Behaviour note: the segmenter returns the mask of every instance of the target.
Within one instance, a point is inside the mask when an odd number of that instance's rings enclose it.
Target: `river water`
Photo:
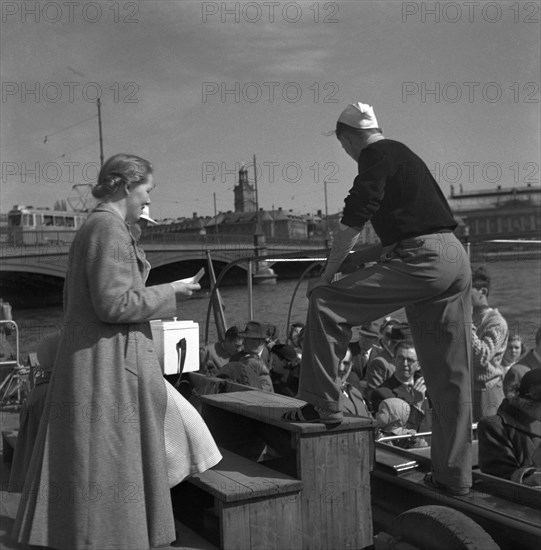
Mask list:
[[[511,331],[522,335],[528,347],[533,346],[535,333],[541,322],[541,263],[539,259],[528,259],[491,262],[484,264],[492,278],[492,287],[488,304],[499,309],[507,320]],[[254,319],[275,325],[278,329],[280,338],[284,340],[287,329],[288,313],[297,281],[285,280],[273,285],[253,286],[252,306]],[[62,315],[61,307],[13,310],[13,317],[19,326],[20,336],[20,352],[22,357],[35,350],[40,337],[53,327],[60,326]],[[225,287],[220,291],[225,307],[225,315],[228,326],[236,325],[243,326],[249,318],[249,306],[248,293],[245,286]],[[185,302],[181,318],[199,323],[201,341],[205,341],[207,311],[209,293],[203,290],[197,297]],[[308,301],[305,297],[307,281],[300,284],[293,303],[290,322],[305,322]],[[209,326],[209,341],[213,341],[216,336],[214,322],[211,315]],[[405,319],[404,312],[400,311],[394,315],[400,319]]]

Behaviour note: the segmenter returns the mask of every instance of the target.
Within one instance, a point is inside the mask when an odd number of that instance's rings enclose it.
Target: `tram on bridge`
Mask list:
[[[7,213],[8,221],[5,239],[9,245],[42,245],[71,243],[77,230],[87,217],[87,212],[63,211],[53,210],[43,207],[16,205]]]

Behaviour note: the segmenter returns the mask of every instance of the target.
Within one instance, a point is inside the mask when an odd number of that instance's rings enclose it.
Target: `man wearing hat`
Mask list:
[[[372,358],[373,359],[381,350],[381,346],[380,341],[381,335],[379,330],[380,326],[378,322],[371,322],[373,323],[364,324],[357,328],[358,340],[360,350],[362,378],[364,378],[366,372],[366,368]]]
[[[534,369],[525,371],[519,383],[518,391],[506,393],[506,397],[500,406],[496,415],[484,417],[478,422],[479,452],[479,464],[482,472],[523,484],[537,487],[541,487],[541,369]],[[504,384],[508,384],[507,379],[512,370],[520,366],[514,365],[506,375]]]
[[[466,253],[453,232],[457,225],[446,199],[425,163],[404,144],[384,137],[372,107],[361,102],[347,106],[339,117],[335,132],[343,148],[358,166],[358,174],[347,197],[339,229],[334,234],[332,248],[320,279],[309,286],[308,292],[310,297],[298,397],[308,404],[283,416],[288,421],[323,422],[329,425],[340,423],[343,417],[338,405],[340,388],[336,382],[338,365],[346,351],[353,326],[365,324],[405,307],[419,359],[423,366],[428,391],[439,414],[434,415],[432,457],[433,472],[426,482],[452,494],[467,494],[472,483],[470,354],[471,308],[470,299],[471,273]],[[368,253],[352,254],[358,264],[375,263],[356,270],[333,284],[333,278],[352,249],[363,227],[369,220],[381,242],[381,247],[372,247]]]
[[[272,330],[271,326],[257,321],[249,321],[246,325],[244,330],[239,334],[243,339],[243,347],[231,357],[231,361],[237,361],[248,355],[260,357],[267,366],[270,362],[269,351],[266,345]]]
[[[249,321],[246,325],[245,330],[240,333],[243,340],[243,349],[232,356],[229,362],[219,370],[217,376],[221,378],[228,378],[234,380],[239,383],[251,386],[265,391],[274,392],[268,364],[268,358],[269,352],[265,345],[268,337],[268,326],[262,323],[255,321]]]

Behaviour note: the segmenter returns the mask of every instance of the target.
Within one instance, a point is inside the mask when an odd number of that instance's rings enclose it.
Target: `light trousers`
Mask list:
[[[412,332],[413,339],[433,409],[431,453],[434,476],[439,483],[456,486],[471,486],[472,467],[471,430],[471,274],[469,259],[460,242],[452,233],[436,233],[400,241],[394,249],[373,266],[361,269],[333,284],[317,288],[311,293],[304,339],[298,398],[335,413],[339,410],[340,387],[338,383],[338,366],[345,353],[351,337],[351,327],[369,323],[404,307]]]

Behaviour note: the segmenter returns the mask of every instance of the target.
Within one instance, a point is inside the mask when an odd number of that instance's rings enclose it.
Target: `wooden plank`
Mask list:
[[[251,550],[250,531],[250,507],[248,503],[238,504],[234,505],[221,503],[219,505],[220,533],[220,550]]]
[[[217,498],[225,502],[233,502],[300,491],[302,487],[302,481],[296,479],[230,452],[225,449],[220,449],[223,459],[218,465],[202,473],[195,474],[189,478],[189,482],[205,490]]]
[[[476,490],[480,490],[492,494],[500,496],[513,501],[514,503],[518,503],[539,509],[541,509],[541,490],[504,479],[474,470],[473,473],[474,486]],[[541,522],[538,522],[539,527]]]
[[[299,550],[303,549],[301,499],[300,494],[292,494],[276,499],[276,520],[278,528],[277,531],[277,549]]]
[[[353,514],[351,518],[355,525],[355,537],[352,541],[352,547],[357,548],[362,548],[369,546],[373,543],[373,531],[370,478],[372,457],[373,450],[372,445],[373,434],[368,432],[349,433],[348,435],[351,440],[349,443],[350,452],[348,456],[349,460],[348,466],[350,485],[352,490],[350,494],[353,499],[352,510],[354,510]]]
[[[251,548],[254,550],[274,548],[278,549],[276,533],[279,528],[276,521],[276,499],[268,499],[250,503],[250,536]]]
[[[323,506],[322,515],[325,519],[327,548],[346,548],[343,522],[345,521],[344,515],[345,511],[342,495],[342,485],[340,471],[344,464],[343,457],[339,456],[339,449],[338,440],[341,434],[334,434],[325,438],[327,443],[322,447],[323,458],[326,464],[326,479],[327,489]],[[353,511],[349,510],[345,512],[349,515]]]
[[[321,503],[326,489],[325,474],[325,465],[319,452],[318,442],[319,438],[313,435],[301,437],[298,446],[299,474],[303,482],[302,505],[303,548],[308,548],[316,550],[321,547],[321,542],[326,539],[325,530],[321,516]]]
[[[288,431],[300,433],[320,433],[346,431],[354,429],[372,429],[375,424],[373,420],[366,418],[351,416],[346,416],[341,424],[336,427],[330,428],[320,423],[307,424],[287,422],[281,420],[283,413],[302,406],[305,402],[287,396],[256,390],[251,391],[235,392],[201,396],[201,402],[273,425],[278,426]]]

